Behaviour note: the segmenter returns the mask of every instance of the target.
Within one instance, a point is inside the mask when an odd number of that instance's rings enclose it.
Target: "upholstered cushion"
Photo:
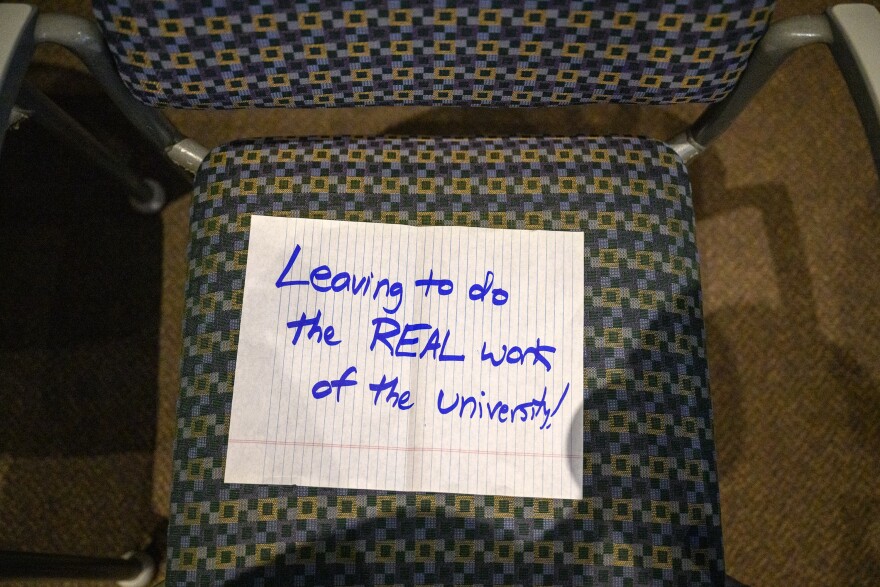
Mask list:
[[[582,103],[604,101],[659,103],[718,100],[734,86],[758,38],[764,33],[772,8],[773,0],[557,1],[493,2],[484,0],[453,3],[418,0],[412,3],[326,0],[295,1],[293,7],[275,0],[247,2],[176,0],[94,0],[95,11],[124,81],[135,95],[148,104],[180,107],[323,106],[383,104],[444,104],[525,105]]]
[[[214,149],[197,175],[193,208],[180,401],[170,522],[168,582],[216,585],[226,580],[284,579],[285,584],[642,584],[652,582],[691,585],[717,583],[723,576],[721,533],[691,194],[684,166],[674,152],[658,141],[618,138],[533,138],[525,139],[304,139],[237,143]],[[584,499],[580,501],[464,495],[402,493],[304,487],[225,484],[223,478],[251,213],[371,222],[584,231],[585,239]]]

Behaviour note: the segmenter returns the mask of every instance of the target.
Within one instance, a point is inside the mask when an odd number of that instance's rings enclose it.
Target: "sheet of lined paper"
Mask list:
[[[584,246],[582,233],[451,227],[423,227],[253,216],[251,226],[225,475],[225,482],[581,499],[582,495],[583,439],[583,332]]]

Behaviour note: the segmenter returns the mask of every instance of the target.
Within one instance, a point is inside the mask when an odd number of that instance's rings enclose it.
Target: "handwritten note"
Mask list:
[[[226,482],[564,498],[582,498],[583,411],[583,233],[448,227],[423,227],[253,216],[251,226],[225,475]]]

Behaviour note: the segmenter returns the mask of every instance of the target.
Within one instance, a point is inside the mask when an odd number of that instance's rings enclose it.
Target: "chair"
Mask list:
[[[20,10],[19,43],[11,43],[7,83],[0,105],[10,110],[31,41],[62,43],[84,57],[111,95],[146,135],[195,176],[178,432],[170,522],[168,584],[496,584],[724,584],[725,578],[693,209],[686,164],[724,130],[790,52],[806,43],[829,43],[847,76],[879,165],[880,13],[865,5],[837,6],[824,16],[795,18],[768,27],[773,3],[762,0],[650,3],[583,2],[506,7],[487,2],[462,6],[303,2],[288,10],[270,2],[215,4],[97,0],[94,7],[99,27],[75,19]],[[581,501],[225,484],[223,476],[251,213],[370,222],[583,231],[585,236],[584,496]],[[148,107],[216,108],[434,104],[510,107],[607,101],[658,104],[690,101],[712,103],[694,126],[668,141],[629,137],[419,138],[330,138],[245,140],[207,150],[180,135]]]

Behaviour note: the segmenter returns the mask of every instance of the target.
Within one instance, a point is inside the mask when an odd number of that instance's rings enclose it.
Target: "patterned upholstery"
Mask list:
[[[294,585],[431,584],[717,584],[724,579],[718,496],[690,186],[682,161],[662,142],[619,138],[532,138],[528,139],[310,139],[243,142],[214,149],[197,176],[192,215],[189,276],[186,294],[185,338],[169,538],[168,584],[251,584],[260,579]],[[443,494],[402,493],[304,487],[224,484],[223,479],[250,217],[254,213],[418,225],[455,225],[583,231],[585,235],[585,335],[584,499],[580,501]]]
[[[708,102],[722,98],[733,88],[756,42],[766,28],[774,2],[770,0],[691,0],[613,1],[609,0],[500,2],[494,1],[434,2],[299,0],[292,9],[277,0],[230,1],[226,0],[94,0],[95,10],[123,79],[135,95],[147,104],[179,107],[322,106],[397,104],[465,104],[526,106],[614,101],[643,103]]]

